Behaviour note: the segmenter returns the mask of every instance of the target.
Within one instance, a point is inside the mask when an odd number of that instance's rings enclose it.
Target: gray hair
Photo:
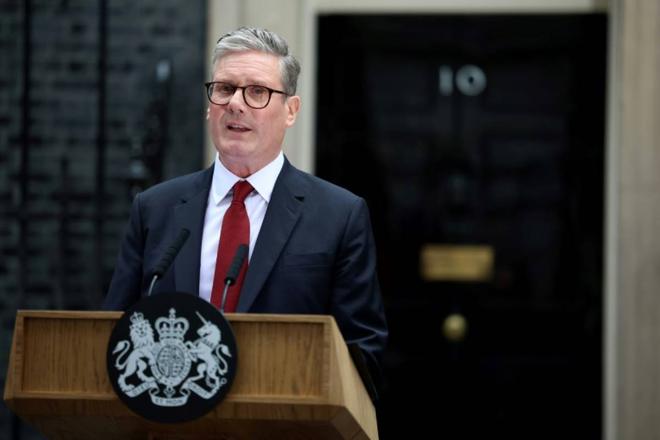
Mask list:
[[[213,52],[212,64],[214,69],[217,62],[225,55],[235,52],[240,52],[254,50],[279,56],[280,64],[281,78],[285,92],[289,95],[295,95],[297,87],[297,82],[300,71],[300,64],[289,52],[288,44],[283,38],[276,34],[265,29],[242,27],[238,29],[222,36],[217,42]]]

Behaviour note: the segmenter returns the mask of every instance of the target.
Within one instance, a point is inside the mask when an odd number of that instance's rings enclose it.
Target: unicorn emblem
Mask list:
[[[203,324],[197,331],[199,338],[193,342],[186,342],[189,354],[194,362],[198,362],[196,369],[197,375],[187,378],[184,388],[190,388],[198,394],[210,393],[213,394],[223,385],[228,381],[224,377],[219,376],[225,376],[229,368],[228,364],[224,357],[232,357],[227,345],[221,343],[221,332],[219,328],[211,322],[206,320],[197,312],[196,313]],[[199,384],[195,382],[204,379],[204,385],[211,389],[208,391],[199,388]]]

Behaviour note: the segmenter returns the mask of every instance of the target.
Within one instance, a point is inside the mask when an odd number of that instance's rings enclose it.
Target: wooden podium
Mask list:
[[[198,420],[179,424],[161,424],[145,420],[128,409],[115,395],[106,373],[106,351],[111,330],[123,312],[19,311],[17,315],[4,394],[5,403],[17,414],[49,438],[58,439],[240,439],[378,439],[374,407],[351,360],[346,346],[333,318],[329,316],[295,315],[227,314],[235,333],[239,353],[237,374],[228,396],[213,410]]]

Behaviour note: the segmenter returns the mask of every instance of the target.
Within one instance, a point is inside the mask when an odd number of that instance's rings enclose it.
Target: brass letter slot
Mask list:
[[[420,270],[422,278],[427,281],[484,282],[490,280],[493,274],[494,256],[494,251],[492,247],[487,245],[453,245],[427,244],[422,247],[420,258]]]

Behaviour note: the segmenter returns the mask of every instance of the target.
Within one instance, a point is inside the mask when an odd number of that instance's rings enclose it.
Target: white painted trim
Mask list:
[[[206,46],[205,71],[205,78],[210,78],[210,73],[212,69],[211,61],[213,50],[218,39],[221,35],[240,26],[240,0],[209,0],[208,3]],[[216,152],[215,148],[208,134],[205,122],[204,141],[204,164],[207,166],[213,162]],[[206,105],[203,110],[202,118],[206,121]]]
[[[482,14],[505,13],[568,13],[607,11],[607,0],[407,0],[403,1],[399,0],[307,0],[311,7],[317,13],[337,12],[346,13],[374,12],[381,13],[476,13]]]
[[[621,48],[621,5],[615,0],[609,8],[608,32],[608,56],[605,161],[605,205],[603,261],[604,268],[603,281],[603,351],[602,359],[603,367],[603,400],[602,417],[603,439],[613,440],[617,438],[618,425],[617,421],[618,407],[617,403],[618,389],[618,364],[617,360],[618,306],[619,229],[619,167],[620,161],[617,155],[621,141],[619,124],[621,120],[620,100],[621,96],[621,68],[620,63],[622,59]]]
[[[316,92],[317,52],[316,48],[317,20],[318,11],[310,1],[304,1],[302,8],[302,26],[300,34],[303,40],[302,45],[303,55],[301,61],[302,75],[300,93],[302,102],[300,124],[299,154],[297,165],[303,170],[313,173],[315,160],[316,110]]]

